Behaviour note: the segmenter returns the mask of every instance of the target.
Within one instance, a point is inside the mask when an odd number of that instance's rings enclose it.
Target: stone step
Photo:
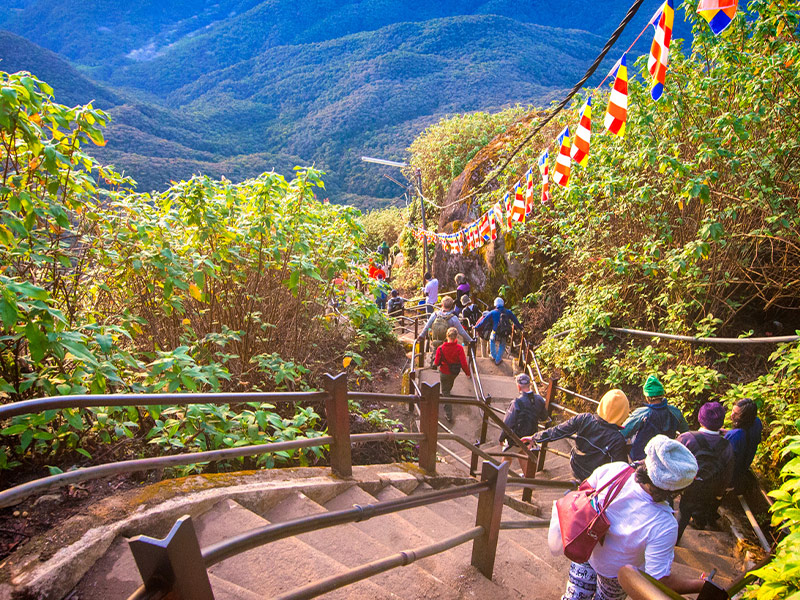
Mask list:
[[[296,536],[302,541],[351,568],[377,560],[391,554],[386,547],[351,524],[346,524]],[[443,582],[412,563],[401,569],[395,569],[370,578],[370,581],[394,593],[396,597],[412,599],[430,597],[451,598],[449,590],[444,589]],[[325,508],[301,493],[296,493],[289,496],[264,516],[271,522],[276,523],[298,518],[327,512]],[[396,490],[399,497],[406,497],[402,492],[391,486],[386,486]]]
[[[143,584],[132,555],[126,538],[119,536],[113,542],[106,552],[92,567],[84,576],[72,592],[74,596],[83,600],[98,600],[110,598],[127,598]]]
[[[296,538],[288,538],[268,544],[233,557],[211,567],[209,573],[263,597],[269,597],[300,587],[325,576],[347,570],[343,564],[318,551]],[[195,524],[201,548],[257,527],[268,525],[269,521],[231,500],[223,500],[198,518]],[[358,596],[394,600],[394,596],[374,583],[365,581],[328,593],[325,598],[338,599],[353,598]]]
[[[143,584],[129,547],[127,539],[119,536],[106,553],[82,579],[72,592],[71,598],[77,598],[81,600],[106,600],[110,598],[127,598]],[[209,578],[216,600],[263,600],[262,596],[209,573]]]
[[[553,568],[553,559],[548,549],[546,530],[508,530],[500,532],[493,581],[514,594],[530,595],[530,591],[535,589],[541,598],[558,598],[562,594],[566,571],[562,571],[562,566]],[[450,524],[454,531],[461,531],[474,526],[477,506],[477,496],[472,496],[430,505],[426,508],[436,513],[440,519],[436,523],[435,527],[441,527],[442,520]],[[452,550],[455,560],[462,560],[470,564],[472,544],[468,544]],[[530,518],[506,506],[503,511],[503,520],[520,520]],[[411,495],[429,491],[423,483]],[[567,570],[570,563],[561,557],[556,563],[565,564]],[[463,504],[468,504],[470,508],[465,508]]]

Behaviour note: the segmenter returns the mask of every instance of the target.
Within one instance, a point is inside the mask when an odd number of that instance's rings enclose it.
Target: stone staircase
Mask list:
[[[313,581],[398,552],[430,544],[474,526],[478,497],[466,497],[284,539],[239,555],[211,567],[209,573],[215,596],[220,600],[270,598]],[[394,599],[442,598],[449,599],[484,598],[509,599],[532,594],[539,598],[559,598],[568,564],[564,557],[552,558],[547,546],[545,529],[501,531],[493,581],[489,581],[470,565],[472,542],[446,552],[373,577],[368,580],[325,594],[325,598],[359,598]],[[400,486],[389,482],[378,488],[374,482],[362,486],[356,483],[330,498],[316,490],[294,489],[273,506],[260,514],[229,498],[219,501],[210,509],[193,519],[200,543],[204,547],[256,527],[300,517],[398,498],[430,491],[431,485],[411,477],[402,479]],[[125,538],[119,537],[67,597],[71,600],[127,598],[141,583]],[[503,521],[529,519],[505,505]],[[441,480],[431,479],[432,484],[441,484]]]
[[[126,598],[142,584],[126,539],[141,534],[162,538],[180,515],[191,514],[202,548],[267,524],[394,499],[472,482],[462,464],[440,454],[443,460],[437,467],[438,477],[427,477],[413,465],[377,465],[354,468],[353,479],[342,480],[323,468],[290,469],[193,477],[167,482],[131,492],[129,498],[114,498],[114,520],[102,521],[111,511],[102,502],[77,520],[83,534],[75,533],[75,525],[54,531],[51,537],[63,540],[58,553],[35,550],[3,565],[13,575],[0,585],[0,600],[30,598],[77,600]],[[476,521],[477,497],[465,497],[283,539],[223,561],[209,568],[209,578],[217,600],[251,600],[274,597],[311,582],[404,551],[429,545],[472,528]],[[323,595],[327,598],[417,599],[422,598],[466,599],[479,598],[507,599],[524,597],[558,600],[564,590],[569,562],[563,557],[553,557],[547,546],[547,529],[501,530],[492,581],[470,566],[472,542]],[[742,568],[742,549],[727,531],[698,531],[688,528],[676,553],[675,570],[709,571],[718,568],[722,582],[734,580]],[[565,492],[554,488],[537,488],[531,505],[521,502],[522,489],[510,487],[502,521],[521,521],[535,516],[549,520],[553,500]],[[477,359],[484,391],[493,397],[493,405],[504,409],[516,394],[509,360],[497,368],[489,359]],[[442,424],[471,441],[479,438],[482,413],[475,407],[454,404],[454,419],[448,422],[441,407],[440,418]],[[572,479],[567,459],[549,453],[541,478],[567,480]],[[454,394],[474,398],[471,381],[460,375],[454,388]],[[499,430],[491,427],[485,451],[499,450]],[[447,440],[446,446],[468,463],[471,455],[464,447]],[[427,369],[420,372],[422,382],[438,383],[438,372]],[[568,454],[571,442],[563,440],[551,446]]]

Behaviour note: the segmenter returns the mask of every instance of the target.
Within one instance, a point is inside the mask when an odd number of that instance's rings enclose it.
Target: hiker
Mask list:
[[[388,263],[390,248],[387,242],[384,240],[381,244],[377,249],[377,253],[382,257],[384,265]]]
[[[432,273],[428,272],[424,275],[424,282],[423,294],[426,300],[426,305],[427,314],[434,314],[434,307],[438,301],[439,284],[438,279],[432,277]]]
[[[470,291],[470,285],[467,281],[466,277],[462,272],[455,275],[456,291],[456,314],[460,314],[464,307],[466,306],[463,302],[463,297],[468,295]]]
[[[667,501],[674,497],[691,484],[697,472],[697,464],[694,457],[685,446],[660,434],[651,439],[645,447],[644,461],[636,466],[633,475],[629,477],[614,500],[606,508],[605,515],[610,522],[610,528],[599,545],[595,546],[587,563],[571,563],[568,582],[562,600],[622,600],[627,597],[618,580],[618,573],[623,566],[628,565],[638,568],[679,594],[699,593],[705,580],[686,577],[671,572],[678,526]],[[598,467],[586,481],[596,490],[629,467],[628,462],[615,462]],[[608,488],[599,497],[604,503]]]
[[[461,298],[464,307],[459,316],[465,325],[465,329],[471,330],[481,318],[482,314],[478,307],[472,300],[470,296],[466,295]]]
[[[523,441],[538,431],[538,423],[546,421],[548,417],[545,401],[543,397],[531,391],[531,379],[526,373],[520,373],[515,379],[520,396],[511,401],[505,414],[504,423]],[[513,444],[512,440],[507,437],[506,433],[502,432],[499,439],[500,444],[505,442],[504,452],[512,452],[524,454],[523,448]],[[523,474],[526,470],[527,459],[518,458]]]
[[[504,300],[498,296],[494,302],[494,309],[483,316],[480,321],[476,324],[475,328],[483,337],[489,330],[490,353],[496,365],[500,365],[505,351],[506,345],[512,333],[512,323],[518,327],[522,327],[516,316],[508,309],[504,308]]]
[[[368,277],[374,280],[378,267],[374,262],[374,258],[370,257],[368,260]]]
[[[644,459],[644,449],[646,445],[655,435],[662,434],[673,439],[679,434],[689,431],[688,423],[680,410],[676,407],[669,404],[666,399],[664,387],[655,375],[649,375],[643,387],[644,395],[647,405],[634,410],[623,425],[622,434],[632,444],[629,453],[632,460],[636,461]]]
[[[389,317],[396,317],[404,315],[404,305],[408,300],[400,296],[398,289],[392,289],[390,295],[387,305],[387,313]]]
[[[454,300],[449,297],[444,297],[441,310],[431,315],[418,338],[421,343],[424,342],[425,335],[430,331],[432,339],[432,353],[446,340],[447,330],[451,327],[455,328],[460,336],[464,339],[464,343],[468,344],[472,342],[472,338],[469,334],[463,327],[458,318],[454,313]]]
[[[718,402],[707,402],[701,406],[698,415],[698,420],[701,426],[699,431],[691,431],[680,435],[676,440],[688,448],[696,458],[698,465],[697,479],[682,493],[679,506],[679,520],[678,542],[687,526],[692,519],[696,528],[702,530],[714,523],[718,517],[717,509],[731,479],[734,465],[734,455],[730,442],[723,437],[720,431],[725,419],[725,408]]]
[[[733,428],[727,431],[724,436],[730,443],[733,451],[734,463],[731,483],[736,494],[740,494],[748,490],[754,483],[754,477],[750,471],[750,466],[753,461],[761,438],[763,426],[757,415],[757,406],[753,400],[748,398],[737,401],[732,409],[731,418]]]
[[[597,409],[597,414],[587,413],[576,415],[556,426],[522,439],[526,444],[556,441],[574,435],[577,441],[571,453],[570,464],[574,476],[579,482],[587,479],[595,469],[604,464],[615,462],[627,462],[627,444],[621,433],[621,426],[630,413],[629,402],[623,391],[613,388],[602,397]]]
[[[387,283],[384,281],[385,277],[382,270],[379,269],[376,275],[375,294],[376,304],[380,310],[385,310],[388,296],[387,291]]]
[[[439,368],[441,388],[441,396],[451,396],[454,383],[459,373],[463,371],[467,378],[472,378],[463,347],[457,342],[458,330],[454,327],[449,327],[446,332],[446,340],[436,351],[433,364]],[[453,421],[452,405],[445,402],[444,409],[448,421]]]

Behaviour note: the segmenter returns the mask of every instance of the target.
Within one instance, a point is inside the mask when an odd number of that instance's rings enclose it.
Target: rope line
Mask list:
[[[559,113],[560,113],[594,73],[607,54],[619,38],[626,27],[636,14],[645,0],[636,0],[609,39],[601,51],[580,81],[576,84],[566,97],[555,107],[513,151],[510,155],[491,177],[483,182],[469,194],[460,198],[451,205],[464,201],[480,192],[488,185],[496,180],[522,148],[528,144],[535,135]]]

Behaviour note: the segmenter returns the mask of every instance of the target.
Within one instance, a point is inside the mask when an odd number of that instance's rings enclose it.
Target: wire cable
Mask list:
[[[523,147],[527,145],[539,131],[543,129],[554,117],[564,109],[569,102],[580,90],[597,69],[607,54],[618,40],[626,27],[637,13],[644,0],[636,0],[630,8],[599,54],[580,81],[578,81],[566,97],[553,109],[544,118],[534,129],[512,152],[491,177],[483,181],[480,185],[467,195],[461,198],[456,202],[461,202],[477,194],[491,183],[497,179]]]

